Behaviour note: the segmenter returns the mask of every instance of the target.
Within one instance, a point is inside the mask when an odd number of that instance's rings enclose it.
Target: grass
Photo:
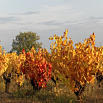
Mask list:
[[[25,103],[33,103],[34,100],[34,103],[77,103],[77,99],[75,95],[65,86],[63,84],[59,84],[58,89],[55,88],[55,84],[51,81],[50,80],[47,84],[47,88],[46,89],[42,89],[34,94],[33,88],[28,81],[25,80],[24,82],[24,86],[21,86],[20,91],[21,92],[18,92],[18,88],[17,86],[13,81],[11,84],[9,90],[9,91],[12,95],[10,96],[12,97],[8,96],[5,98],[3,99],[8,100],[12,103],[14,103],[14,101],[16,102],[15,103],[18,101],[23,101],[20,103],[24,102]],[[93,90],[92,87],[90,84],[87,84],[86,88],[82,96],[83,99],[83,103],[103,103],[103,88],[101,87],[99,88],[96,82],[96,80],[93,87]],[[2,101],[4,96],[2,96],[5,89],[4,80],[0,79],[0,101],[1,99],[1,95],[2,97]],[[15,100],[13,101],[11,100]],[[103,86],[103,83],[102,84]]]

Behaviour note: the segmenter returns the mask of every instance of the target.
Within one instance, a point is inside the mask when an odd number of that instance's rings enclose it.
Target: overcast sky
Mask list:
[[[10,51],[12,47],[11,47],[13,39],[21,32],[27,32],[29,31],[37,33],[40,37],[40,40],[37,42],[41,42],[43,43],[42,47],[44,48],[44,45],[50,53],[50,44],[56,41],[49,40],[49,37],[55,35],[62,36],[64,31],[67,29],[68,29],[68,39],[70,36],[73,41],[73,44],[80,42],[83,43],[85,38],[89,38],[89,34],[90,35],[94,32],[96,36],[96,46],[100,46],[100,41],[102,46],[103,44],[103,0],[0,0],[0,38],[1,42],[0,45],[1,45],[5,48],[6,52],[9,52]]]

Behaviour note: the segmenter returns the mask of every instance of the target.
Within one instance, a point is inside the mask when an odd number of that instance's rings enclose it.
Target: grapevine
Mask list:
[[[46,61],[46,59],[41,55],[45,54],[43,51],[43,54],[41,49],[38,49],[40,50],[36,53],[33,46],[30,52],[25,53],[24,49],[23,52],[24,53],[26,58],[25,62],[21,64],[21,71],[25,74],[25,78],[29,80],[33,87],[33,89],[37,89],[42,87],[43,89],[43,87],[46,88],[47,81],[48,82],[51,78],[51,71],[52,67],[51,63]]]

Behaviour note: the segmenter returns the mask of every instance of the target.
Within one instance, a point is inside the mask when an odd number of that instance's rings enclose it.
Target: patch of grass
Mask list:
[[[4,80],[0,78],[0,92],[4,92],[5,90],[5,86],[4,82],[6,82]]]
[[[69,95],[63,94],[58,96],[57,96],[55,100],[54,98],[55,103],[71,103],[69,102],[73,103],[77,103],[77,99],[76,98]]]
[[[51,81],[50,80],[47,84],[47,88],[45,89],[41,89],[41,90],[34,93],[33,88],[29,82],[25,80],[24,82],[24,86],[21,86],[20,91],[19,93],[18,88],[18,87],[15,83],[11,83],[10,88],[10,93],[14,94],[13,95],[13,100],[15,97],[15,101],[19,100],[22,101],[22,100],[27,101],[35,101],[41,103],[39,102],[44,103],[77,103],[77,99],[74,93],[71,92],[66,86],[61,83],[59,84],[57,90],[55,84]],[[97,82],[95,82],[92,90],[92,85],[87,83],[86,88],[82,96],[83,100],[83,103],[103,103],[103,98],[102,100],[103,96],[102,97],[103,93],[103,88],[101,87],[99,88],[97,84]],[[4,84],[4,80],[1,80],[0,84],[0,88],[3,88]],[[1,90],[0,92],[2,92]]]

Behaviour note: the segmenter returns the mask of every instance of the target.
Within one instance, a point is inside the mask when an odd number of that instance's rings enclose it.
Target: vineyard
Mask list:
[[[6,98],[6,97],[2,95],[5,93],[10,95],[12,96],[8,98],[14,97],[15,99],[14,101],[18,99],[18,100],[23,101],[31,100],[26,103],[32,103],[32,101],[36,101],[33,103],[41,103],[39,102],[48,103],[64,103],[62,102],[69,103],[82,103],[82,102],[86,103],[90,103],[89,100],[91,99],[91,103],[102,103],[103,101],[103,100],[101,100],[102,96],[102,91],[103,67],[103,61],[102,63],[103,55],[103,46],[99,47],[95,47],[95,35],[94,33],[88,38],[84,40],[84,43],[78,42],[80,43],[75,44],[76,48],[73,47],[73,40],[67,38],[68,32],[67,28],[63,36],[58,37],[57,35],[53,35],[55,36],[49,38],[49,40],[55,40],[55,43],[50,44],[51,53],[48,53],[47,49],[43,49],[39,48],[38,52],[35,51],[35,47],[32,47],[30,51],[26,52],[25,51],[24,49],[22,50],[20,55],[19,56],[16,52],[10,53],[6,53],[6,50],[2,51],[2,46],[0,46],[0,78],[1,76],[0,83],[0,91],[1,91],[0,95],[2,96],[2,100]],[[97,92],[97,88],[100,92],[98,93],[101,93],[99,97],[101,101],[94,99]],[[95,94],[93,100],[91,94],[92,95]],[[89,95],[90,99],[88,97]]]

